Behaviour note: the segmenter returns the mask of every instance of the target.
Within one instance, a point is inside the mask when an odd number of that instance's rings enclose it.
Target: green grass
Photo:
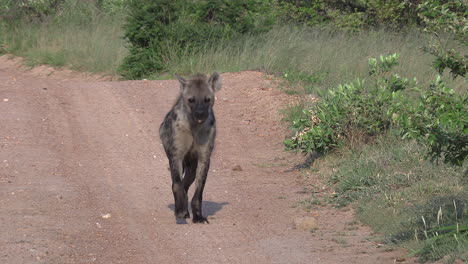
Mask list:
[[[331,201],[334,205],[341,206],[352,204],[356,209],[358,219],[363,223],[370,226],[375,231],[383,235],[384,240],[389,243],[397,243],[407,248],[424,261],[432,261],[444,257],[467,260],[468,240],[468,197],[466,172],[468,166],[454,167],[442,164],[437,164],[426,161],[423,147],[412,141],[403,141],[391,132],[386,135],[379,137],[373,144],[365,145],[326,156],[319,164],[319,172],[326,171],[330,182],[335,184],[336,196]],[[330,167],[334,168],[333,173],[328,172]]]
[[[246,36],[211,47],[207,47],[199,52],[187,53],[180,58],[168,57],[169,65],[168,72],[186,74],[197,72],[210,72],[216,70],[225,72],[247,70],[261,70],[282,76],[287,82],[302,84],[298,86],[302,93],[312,93],[317,90],[329,88],[354,79],[359,76],[367,76],[367,59],[371,57],[377,57],[382,54],[400,53],[405,60],[396,68],[396,72],[400,72],[403,77],[416,77],[421,82],[426,83],[433,79],[436,72],[430,67],[433,57],[418,50],[428,40],[427,36],[414,29],[410,29],[402,33],[389,32],[384,30],[374,31],[367,31],[352,35],[347,33],[334,31],[327,29],[286,26],[274,28],[269,32],[256,36]],[[457,81],[456,86],[463,86],[463,82]]]
[[[321,199],[317,198],[313,195],[310,196],[310,197],[303,200],[297,202],[293,207],[299,207],[307,211],[311,211],[314,208],[318,206],[323,205],[323,203]]]
[[[60,67],[64,66],[71,69],[92,72],[96,72],[115,75],[117,68],[127,51],[124,45],[122,26],[124,14],[102,15],[90,6],[85,6],[71,6],[62,10],[60,14],[41,23],[35,23],[16,21],[9,23],[4,21],[0,25],[0,34],[2,34],[2,43],[4,51],[27,59],[27,64],[31,66],[45,64]]]

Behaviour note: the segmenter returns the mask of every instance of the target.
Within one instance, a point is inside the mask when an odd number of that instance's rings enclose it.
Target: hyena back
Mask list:
[[[214,145],[216,133],[215,117],[213,111],[214,95],[221,87],[221,80],[219,74],[215,72],[208,80],[205,75],[199,74],[195,75],[192,79],[186,80],[178,75],[177,78],[180,84],[180,94],[171,110],[168,112],[160,127],[159,134],[169,161],[172,183],[172,189],[175,201],[175,215],[177,219],[190,217],[188,209],[188,190],[191,184],[195,181],[196,189],[191,204],[194,223],[208,223],[208,220],[202,216],[202,196],[210,164],[210,158]]]

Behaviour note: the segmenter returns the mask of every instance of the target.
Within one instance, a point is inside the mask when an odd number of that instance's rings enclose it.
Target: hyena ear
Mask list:
[[[175,76],[179,82],[180,84],[180,89],[181,91],[184,90],[184,89],[187,84],[187,80],[182,77],[181,76],[176,74]]]
[[[216,72],[214,72],[209,79],[208,82],[214,93],[220,90],[221,88],[221,79],[220,75]]]

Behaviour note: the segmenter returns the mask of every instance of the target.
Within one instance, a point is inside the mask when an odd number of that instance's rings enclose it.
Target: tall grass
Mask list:
[[[77,70],[110,74],[116,74],[116,69],[127,52],[124,44],[122,26],[124,16],[122,12],[110,15],[103,14],[92,5],[78,2],[70,3],[57,13],[58,14],[39,23],[33,23],[29,21],[5,21],[0,24],[0,31],[2,35],[2,44],[5,51],[26,58],[29,65],[48,64],[55,66],[64,66]]]
[[[370,226],[378,233],[383,234],[384,240],[388,243],[396,243],[402,245],[418,256],[424,261],[433,261],[446,256],[450,258],[468,260],[468,192],[466,188],[467,163],[461,167],[454,167],[443,164],[431,163],[424,158],[424,148],[413,141],[402,141],[393,130],[377,139],[373,144],[360,146],[327,156],[315,166],[315,170],[323,174],[335,187],[336,194],[330,202],[339,206],[353,204],[356,209],[357,217],[365,224]]]
[[[196,72],[225,71],[260,70],[279,75],[290,82],[292,86],[298,85],[300,92],[312,93],[318,90],[326,90],[339,84],[367,76],[367,59],[384,54],[400,53],[403,60],[394,70],[404,77],[416,77],[421,84],[426,84],[433,80],[437,73],[431,66],[433,59],[431,55],[422,52],[420,48],[428,43],[428,36],[415,28],[400,32],[396,32],[384,30],[374,30],[351,34],[326,28],[318,28],[302,27],[286,25],[281,27],[277,27],[266,33],[258,35],[245,35],[233,40],[226,40],[215,46],[208,45],[199,51],[186,52],[181,56],[168,56],[168,73],[188,74]],[[454,80],[446,78],[449,85],[459,91],[466,90],[466,82],[461,78]]]
[[[267,33],[254,36],[244,36],[234,40],[225,41],[219,45],[208,46],[200,51],[187,53],[181,57],[174,57],[169,60],[169,73],[180,73],[207,72],[215,70],[226,71],[255,70],[263,70],[271,73],[282,74],[287,73],[302,82],[305,76],[315,76],[311,82],[306,80],[305,85],[311,85],[325,89],[361,76],[367,76],[367,58],[376,57],[382,54],[400,53],[405,60],[396,68],[397,72],[417,77],[422,82],[432,80],[436,72],[430,66],[433,58],[429,55],[423,53],[418,49],[427,42],[427,36],[412,28],[403,33],[390,32],[384,30],[368,31],[357,34],[351,34],[325,29],[301,27],[286,26],[275,28]]]

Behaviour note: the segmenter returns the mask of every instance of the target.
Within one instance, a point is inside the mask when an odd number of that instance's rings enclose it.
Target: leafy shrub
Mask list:
[[[387,72],[397,64],[398,54],[386,56],[381,56],[379,61],[371,58],[369,62],[371,75],[379,75],[378,79],[366,87],[364,80],[358,79],[352,83],[340,85],[324,94],[320,94],[321,98],[309,109],[305,109],[300,117],[292,122],[291,128],[297,132],[292,138],[285,140],[285,144],[288,149],[295,149],[308,153],[312,151],[323,152],[329,151],[340,145],[347,143],[365,142],[387,130],[391,124],[391,118],[386,114],[395,99],[399,97],[400,91],[410,86],[415,85],[415,81],[410,81],[397,75],[391,75]]]
[[[375,0],[345,1],[341,0],[335,1],[282,0],[278,0],[277,14],[279,19],[291,23],[297,23],[311,25],[321,24],[324,22],[328,22],[340,28],[352,31],[358,31],[364,28],[378,26],[389,27],[395,29],[399,29],[409,24],[419,23],[416,8],[417,4],[421,2],[420,0],[403,1],[397,0]]]
[[[342,13],[344,12],[337,10],[333,10],[335,11],[330,11],[329,14],[332,19],[334,25],[341,29],[343,29],[352,32],[357,32],[361,30],[363,28],[367,26],[366,15],[367,17],[366,13],[362,12]]]
[[[416,88],[417,83],[416,79],[401,78],[398,74],[390,74],[390,70],[398,64],[398,53],[386,56],[380,56],[379,61],[375,58],[369,59],[369,74],[376,79],[371,79],[372,83],[366,87],[363,80],[358,79],[353,83],[341,85],[325,94],[309,109],[305,109],[300,117],[292,121],[291,128],[296,131],[295,136],[284,141],[288,149],[300,150],[306,153],[314,151],[321,152],[327,152],[340,145],[348,143],[365,142],[369,139],[384,132],[392,126],[398,127],[403,138],[416,139],[428,148],[428,157],[433,161],[443,157],[445,162],[460,166],[464,163],[468,154],[468,98],[466,94],[459,95],[455,94],[454,90],[447,87],[440,77],[426,89]],[[414,91],[420,93],[415,95]]]
[[[266,4],[262,1],[255,0],[243,1],[197,1],[144,0],[130,2],[130,12],[124,27],[125,31],[124,37],[128,40],[130,54],[124,60],[120,68],[120,72],[123,77],[129,79],[138,79],[158,71],[163,71],[167,66],[168,57],[178,57],[185,53],[207,46],[214,45],[224,38],[230,39],[239,34],[257,33],[269,29],[271,22],[266,19],[260,20],[256,19],[259,13]]]
[[[178,19],[181,14],[182,5],[180,1],[160,0],[152,1],[146,0],[132,2],[126,24],[124,26],[125,33],[123,37],[129,41],[129,55],[125,57],[123,62],[119,69],[120,74],[125,78],[130,79],[140,78],[154,71],[159,71],[164,69],[164,64],[162,58],[162,42],[171,34],[169,25]]]
[[[418,6],[418,15],[425,27],[425,31],[431,33],[435,39],[427,46],[423,48],[424,51],[435,56],[433,66],[441,75],[445,69],[449,69],[453,77],[462,76],[466,75],[468,67],[468,54],[465,52],[468,45],[468,34],[465,33],[468,26],[468,6],[462,1],[454,1],[450,0],[445,3],[441,3],[437,1],[426,1]],[[439,37],[441,32],[448,32],[462,45],[458,49],[447,47],[447,36]]]
[[[209,0],[207,1],[203,1],[200,5],[196,6],[196,15],[201,22],[216,24],[230,28],[235,32],[243,34],[248,33],[256,33],[263,32],[269,29],[274,22],[274,21],[268,19],[268,17],[259,24],[257,21],[261,19],[264,15],[268,13],[268,1],[252,0]],[[262,16],[255,16],[261,12]]]
[[[325,1],[320,0],[318,1],[299,1],[279,0],[275,12],[278,19],[284,23],[302,24],[313,25],[319,24],[328,20],[325,9],[326,7]]]
[[[444,162],[458,165],[462,165],[468,154],[468,98],[465,94],[459,95],[455,94],[454,90],[447,87],[440,77],[426,89],[419,89],[420,94],[418,100],[404,101],[394,105],[391,110],[394,120],[400,128],[403,138],[409,138],[416,139],[425,144],[428,149],[428,156],[432,160],[443,158]]]
[[[386,130],[390,126],[390,121],[386,116],[382,110],[388,107],[393,97],[391,91],[387,89],[381,89],[377,86],[365,87],[362,80],[357,79],[354,83],[340,85],[336,88],[323,95],[321,99],[309,110],[304,110],[304,114],[305,118],[293,121],[292,128],[298,131],[294,137],[285,141],[287,148],[292,149],[299,149],[307,153],[313,151],[322,152],[326,152],[346,142],[352,143],[366,140]]]
[[[388,27],[395,28],[401,28],[409,24],[413,24],[417,22],[417,18],[416,7],[420,0],[405,1],[395,0],[371,0],[367,2],[369,2],[368,13],[372,14],[370,19],[377,25],[384,25]]]

